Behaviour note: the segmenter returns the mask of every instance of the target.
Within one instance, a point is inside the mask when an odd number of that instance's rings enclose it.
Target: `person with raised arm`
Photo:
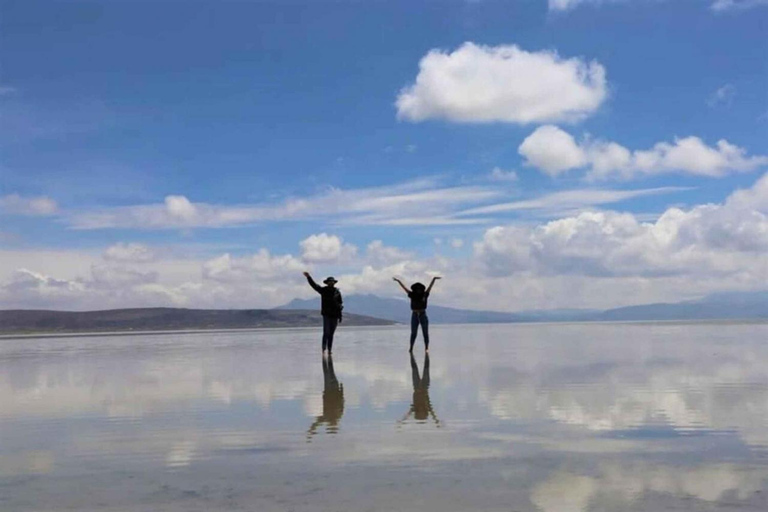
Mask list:
[[[343,301],[341,293],[335,286],[338,281],[333,277],[326,278],[323,282],[326,286],[320,286],[316,283],[308,272],[303,273],[311,287],[321,295],[321,312],[323,319],[323,326],[322,349],[324,354],[327,348],[328,357],[331,355],[335,330],[342,321]]]
[[[392,279],[397,282],[411,300],[411,308],[412,312],[411,319],[411,326],[410,347],[409,352],[413,352],[413,347],[417,336],[419,325],[421,326],[425,347],[425,353],[429,352],[429,338],[428,327],[429,321],[426,313],[427,305],[427,299],[436,280],[441,279],[439,276],[434,276],[427,288],[420,281],[413,284],[409,290],[399,278],[395,277]]]

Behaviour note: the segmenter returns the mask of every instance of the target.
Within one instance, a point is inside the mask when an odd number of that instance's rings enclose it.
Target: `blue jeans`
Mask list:
[[[335,331],[338,325],[338,318],[334,317],[327,316],[323,316],[323,327],[322,350],[326,350],[326,347],[329,352],[332,350],[333,339]]]
[[[410,346],[412,349],[416,339],[419,325],[421,325],[425,348],[428,348],[429,342],[429,338],[428,327],[429,323],[426,311],[416,312],[418,311],[412,311]]]

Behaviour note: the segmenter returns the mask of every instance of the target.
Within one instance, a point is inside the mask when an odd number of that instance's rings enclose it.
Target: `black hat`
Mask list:
[[[334,278],[335,277],[330,276],[323,281],[324,284],[330,284],[339,282]]]
[[[420,282],[416,282],[411,286],[412,290],[425,290],[425,285]]]

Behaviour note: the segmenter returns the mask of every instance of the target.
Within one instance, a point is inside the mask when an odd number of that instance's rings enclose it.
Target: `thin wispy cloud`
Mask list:
[[[16,194],[12,194],[0,197],[0,212],[18,215],[31,216],[49,216],[55,214],[58,210],[58,205],[54,200],[46,196],[27,197]]]
[[[768,6],[768,0],[715,0],[711,5],[711,9],[716,12],[728,12],[741,11],[759,7],[764,7]]]
[[[712,107],[723,106],[730,106],[736,95],[736,87],[729,83],[720,87],[710,95],[707,101],[708,106]]]
[[[613,204],[639,197],[666,194],[688,190],[683,187],[661,187],[655,188],[632,190],[586,189],[569,190],[548,194],[535,198],[490,205],[466,210],[458,213],[457,216],[489,215],[501,213],[529,211],[536,211],[538,216],[550,216],[590,207]]]
[[[644,3],[649,4],[660,3],[666,0],[547,0],[548,10],[551,12],[561,13],[570,11],[583,6],[591,6],[595,7],[603,5],[637,3]],[[742,11],[758,7],[763,7],[768,6],[768,0],[709,0],[701,3],[708,4],[711,11],[718,13]]]
[[[268,222],[321,220],[332,223],[390,225],[437,225],[469,222],[450,218],[457,209],[499,198],[501,192],[495,188],[476,186],[454,187],[440,187],[438,180],[427,178],[391,186],[348,189],[332,188],[324,192],[302,198],[291,198],[276,204],[236,205],[220,205],[194,202],[185,196],[168,195],[163,203],[112,208],[73,213],[64,220],[74,229],[101,229],[116,228],[141,229],[220,228]]]

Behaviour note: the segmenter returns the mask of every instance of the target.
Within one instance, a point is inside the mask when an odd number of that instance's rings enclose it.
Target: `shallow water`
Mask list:
[[[254,511],[570,511],[768,510],[768,324],[554,324],[544,325],[433,326],[428,371],[422,345],[410,361],[405,328],[340,328],[331,362],[322,362],[318,330],[300,330],[13,339],[0,340],[0,511],[104,510],[175,511],[249,510]]]

